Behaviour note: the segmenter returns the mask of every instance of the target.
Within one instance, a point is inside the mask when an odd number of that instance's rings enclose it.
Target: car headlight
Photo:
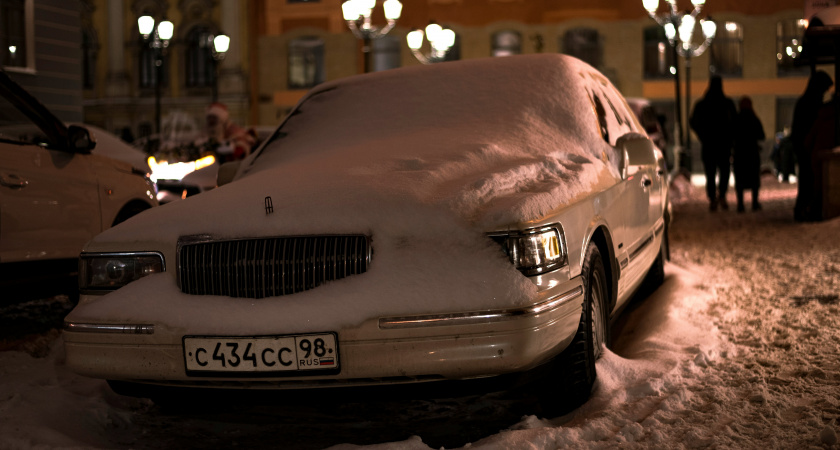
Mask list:
[[[558,223],[549,226],[505,233],[493,233],[489,235],[493,240],[500,244],[514,266],[524,274],[529,276],[540,274],[561,268],[568,264],[568,254],[563,229]]]
[[[80,254],[79,279],[79,286],[81,291],[106,291],[115,290],[133,281],[152,274],[166,271],[162,254],[154,252],[139,252],[137,253],[84,253]]]

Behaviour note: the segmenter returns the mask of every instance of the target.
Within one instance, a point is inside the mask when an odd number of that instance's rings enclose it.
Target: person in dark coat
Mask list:
[[[722,209],[728,209],[726,194],[730,173],[730,162],[735,130],[735,123],[737,112],[734,102],[724,95],[721,76],[712,76],[707,90],[703,98],[695,105],[690,118],[690,125],[697,135],[701,143],[701,153],[706,179],[706,191],[710,204],[710,210],[715,211],[719,204]],[[718,179],[716,183],[716,174]]]
[[[739,100],[739,110],[736,122],[733,158],[733,164],[737,202],[737,212],[745,212],[744,199],[744,191],[748,189],[752,191],[752,211],[761,210],[759,199],[760,175],[760,153],[761,149],[759,142],[765,140],[765,133],[761,122],[753,110],[752,102],[749,97],[745,96]]]
[[[804,143],[816,121],[818,112],[824,104],[823,99],[826,92],[833,84],[829,75],[823,71],[817,71],[810,78],[805,91],[795,104],[791,129],[791,139],[798,166],[797,183],[797,196],[794,211],[794,218],[798,221],[813,220],[814,213],[815,181],[811,153]]]

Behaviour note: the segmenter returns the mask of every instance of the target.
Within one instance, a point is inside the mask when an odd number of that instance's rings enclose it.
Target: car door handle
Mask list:
[[[20,189],[24,188],[28,185],[28,181],[21,178],[16,175],[11,175],[8,174],[4,175],[0,175],[0,186],[7,187],[13,189]]]

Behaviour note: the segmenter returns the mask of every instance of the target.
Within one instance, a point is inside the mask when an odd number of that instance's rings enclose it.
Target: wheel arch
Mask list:
[[[615,307],[618,291],[618,281],[620,274],[619,266],[615,255],[612,235],[605,225],[600,225],[593,230],[587,245],[595,244],[602,256],[602,260],[605,261],[604,269],[610,291],[609,292],[609,306],[608,310],[612,311]]]

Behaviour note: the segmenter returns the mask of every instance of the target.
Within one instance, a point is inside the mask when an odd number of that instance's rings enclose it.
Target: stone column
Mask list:
[[[247,93],[245,75],[242,70],[242,61],[241,48],[247,43],[243,42],[245,38],[240,29],[240,11],[241,5],[238,0],[221,0],[221,31],[231,38],[230,48],[220,66],[219,79],[219,90],[220,96],[240,96],[247,104],[247,99],[244,98]]]
[[[108,22],[108,72],[106,82],[106,95],[109,97],[128,97],[130,94],[130,78],[126,71],[125,62],[124,13],[123,0],[108,0],[107,4]]]

